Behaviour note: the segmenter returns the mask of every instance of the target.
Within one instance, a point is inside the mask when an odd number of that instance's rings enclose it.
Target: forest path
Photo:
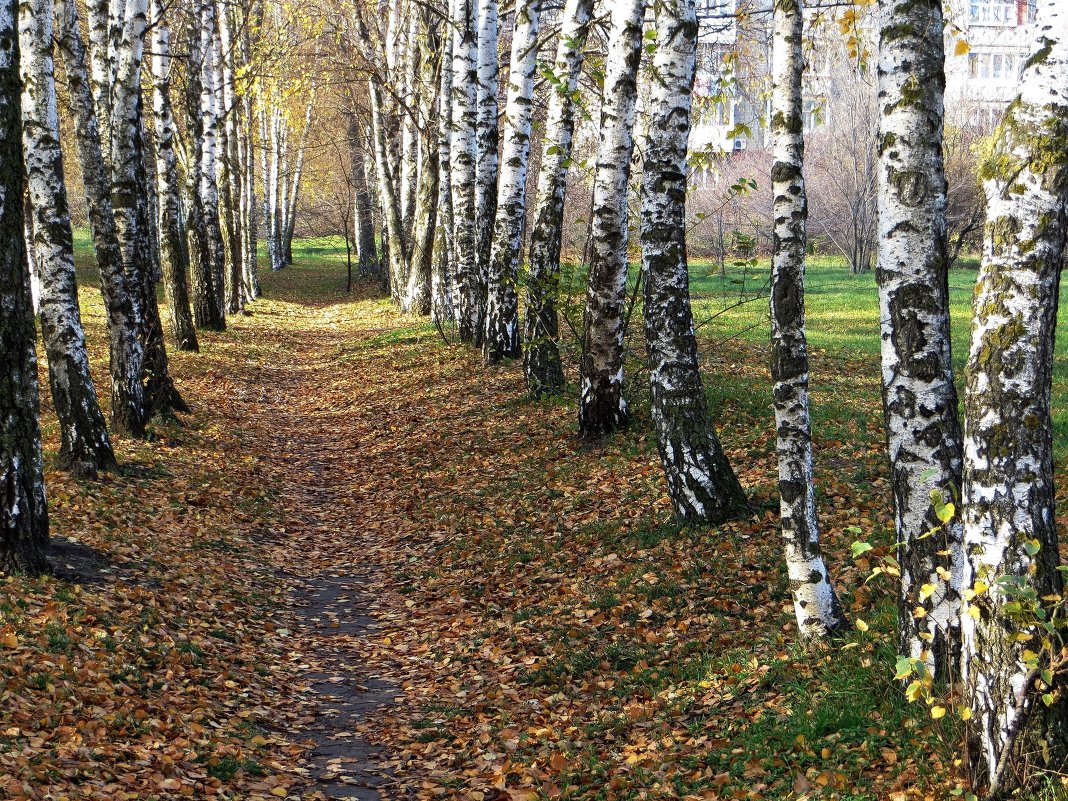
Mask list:
[[[311,797],[370,800],[404,798],[390,788],[393,782],[383,762],[384,752],[368,740],[365,731],[374,712],[393,701],[397,683],[368,665],[380,588],[379,565],[366,557],[374,547],[374,528],[384,509],[393,505],[388,484],[375,478],[390,471],[390,449],[373,447],[377,429],[389,430],[392,404],[368,401],[375,393],[377,367],[369,359],[354,357],[352,348],[376,336],[375,314],[371,314],[371,331],[352,324],[351,307],[268,304],[257,308],[250,359],[255,365],[244,384],[245,400],[256,410],[248,419],[259,445],[257,456],[273,475],[274,505],[285,527],[275,534],[292,556],[284,568],[295,587],[290,596],[302,685],[293,693],[303,712],[295,735],[304,742],[315,742],[307,757]]]

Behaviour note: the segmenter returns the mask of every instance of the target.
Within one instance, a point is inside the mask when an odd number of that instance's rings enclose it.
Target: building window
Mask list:
[[[1012,53],[973,53],[969,54],[968,67],[968,74],[970,78],[979,80],[1006,83],[1014,83],[1018,80],[1021,63]]]
[[[1016,7],[1014,3],[997,2],[999,0],[973,0],[970,4],[970,21],[974,24],[980,25],[1003,26],[1015,27],[1017,20]]]

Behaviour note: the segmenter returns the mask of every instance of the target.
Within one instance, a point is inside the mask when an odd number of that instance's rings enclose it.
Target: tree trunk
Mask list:
[[[363,276],[377,271],[377,264],[372,202],[367,183],[367,176],[365,162],[364,136],[356,113],[352,112],[347,115],[350,159],[352,167],[355,208],[355,238],[359,271]]]
[[[650,373],[652,413],[661,458],[676,518],[680,523],[719,522],[740,515],[748,509],[745,494],[723,452],[709,415],[700,373],[689,293],[689,276],[685,236],[686,226],[687,150],[698,31],[693,0],[657,0],[656,7],[655,83],[650,99],[649,130],[642,181],[641,235],[645,288],[645,329]]]
[[[221,290],[216,285],[216,275],[213,265],[212,238],[205,206],[208,202],[204,190],[206,183],[204,173],[208,159],[205,155],[205,117],[203,110],[205,59],[204,38],[198,25],[190,27],[188,47],[189,51],[186,74],[186,116],[188,123],[186,224],[194,321],[197,329],[219,331],[225,330],[225,318],[221,315],[216,299]]]
[[[312,124],[314,105],[314,88],[313,86],[312,98],[306,106],[302,131],[298,143],[295,166],[290,180],[283,213],[282,250],[286,264],[292,264],[292,243],[294,236],[296,216],[308,137]]]
[[[50,569],[45,557],[48,545],[48,524],[40,434],[35,337],[24,237],[20,101],[19,49],[16,0],[1,0],[0,5],[0,237],[6,244],[0,251],[0,350],[4,367],[0,372],[0,484],[3,500],[0,504],[0,573],[40,574]]]
[[[781,521],[785,555],[799,633],[804,638],[823,638],[846,627],[845,615],[829,578],[820,547],[813,470],[813,450],[809,409],[809,372],[805,322],[804,274],[807,237],[807,195],[802,174],[804,159],[802,94],[803,52],[803,11],[799,0],[781,0],[774,8],[772,76],[773,84],[771,124],[774,150],[772,170],[774,227],[771,285],[771,366],[777,437]]]
[[[225,257],[225,312],[236,315],[244,309],[242,228],[240,224],[240,179],[241,171],[238,150],[238,123],[240,108],[235,96],[233,66],[235,54],[235,45],[231,31],[231,6],[221,2],[217,7],[216,64],[217,98],[223,121],[221,129],[222,138],[217,165],[217,180],[220,192],[220,205]]]
[[[485,328],[487,277],[491,254],[496,205],[499,162],[498,98],[498,72],[499,66],[498,43],[500,22],[498,0],[477,0],[477,77],[476,136],[475,222],[477,282],[478,326],[474,334],[474,344],[481,346]]]
[[[637,94],[637,77],[642,53],[642,30],[647,0],[625,0],[613,8],[600,127],[600,135],[593,191],[592,238],[580,370],[579,434],[585,438],[598,437],[626,426],[629,418],[623,391],[623,362],[624,312],[628,263],[628,219],[627,192],[634,144],[633,131]]]
[[[454,225],[451,189],[451,125],[453,82],[452,64],[453,36],[451,26],[446,24],[442,39],[442,59],[438,101],[438,136],[436,145],[438,152],[437,222],[435,229],[431,282],[431,315],[436,322],[443,323],[455,319],[455,296],[453,282],[455,270],[453,235]]]
[[[156,166],[156,183],[159,202],[158,224],[161,261],[166,296],[171,313],[172,333],[179,350],[195,352],[199,350],[190,304],[187,278],[189,257],[184,238],[175,148],[175,129],[171,97],[171,85],[170,30],[158,0],[153,0],[149,15],[154,21],[152,47],[153,104]]]
[[[545,128],[545,136],[537,188],[535,216],[530,238],[528,280],[524,334],[524,367],[528,391],[535,397],[558,394],[564,387],[564,374],[558,346],[558,318],[556,304],[559,286],[560,254],[566,184],[574,130],[574,102],[594,0],[568,0],[564,10]]]
[[[503,140],[502,166],[500,170],[491,256],[487,272],[486,326],[483,345],[484,358],[488,364],[495,364],[506,358],[518,358],[521,354],[519,332],[517,283],[526,211],[526,189],[533,110],[534,77],[537,61],[541,0],[525,0],[516,6],[516,19],[512,37],[512,48]]]
[[[474,344],[481,335],[482,320],[481,285],[476,221],[478,210],[476,194],[477,172],[477,139],[478,53],[475,20],[474,0],[453,0],[453,77],[451,151],[452,200],[458,293],[456,310],[458,339],[463,343]]]
[[[111,423],[113,432],[127,436],[142,437],[147,413],[141,376],[144,350],[140,335],[142,325],[139,299],[124,270],[123,257],[118,238],[111,198],[111,183],[104,155],[96,110],[88,74],[86,52],[81,36],[75,3],[70,0],[58,0],[56,11],[58,26],[56,41],[64,63],[78,155],[85,189],[91,234],[101,279],[101,289],[108,323],[111,385]]]
[[[954,660],[959,646],[958,613],[963,565],[960,523],[953,521],[942,529],[931,498],[936,490],[947,501],[960,495],[961,436],[951,357],[945,212],[946,192],[942,153],[943,93],[945,88],[942,9],[938,0],[912,3],[883,0],[879,63],[879,100],[882,111],[879,161],[878,223],[880,241],[877,276],[880,292],[883,395],[901,577],[898,608],[901,652],[923,660],[940,676]],[[917,607],[926,611],[920,618],[914,614]]]
[[[23,83],[22,104],[24,163],[32,213],[33,255],[40,278],[40,314],[42,333],[48,360],[50,385],[61,434],[59,465],[83,477],[95,477],[99,470],[116,469],[117,465],[92,380],[79,309],[73,253],[73,242],[59,136],[53,57],[53,8],[50,0],[20,0],[18,21],[21,74]]]
[[[1046,602],[1064,591],[1058,565],[1050,403],[1060,276],[1068,233],[1068,8],[1065,0],[1051,0],[1039,5],[1035,46],[1022,74],[1020,95],[1005,113],[993,155],[980,170],[988,203],[984,253],[974,300],[975,312],[967,371],[963,526],[967,559],[962,624],[962,676],[971,711],[973,769],[988,783],[988,798],[1024,797],[1045,776],[1062,776],[1068,768],[1068,703],[1064,667],[1066,654],[1061,632],[1045,621],[1052,611]]]
[[[203,139],[201,153],[200,183],[201,207],[207,241],[208,264],[211,274],[211,301],[215,306],[213,321],[218,330],[225,330],[225,247],[222,234],[217,166],[219,143],[219,113],[215,83],[215,0],[205,0],[200,7],[200,23],[201,85],[200,108],[203,121]]]
[[[376,80],[372,77],[368,82],[372,103],[372,121],[375,144],[375,157],[379,192],[383,207],[383,230],[388,243],[387,256],[389,268],[388,272],[391,295],[395,300],[399,298],[405,283],[404,279],[407,261],[407,244],[404,240],[398,199],[389,156],[381,89]]]

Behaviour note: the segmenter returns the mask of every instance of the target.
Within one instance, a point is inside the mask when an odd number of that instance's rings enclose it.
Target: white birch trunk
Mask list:
[[[628,187],[634,143],[633,134],[646,0],[623,0],[613,7],[600,125],[600,135],[594,180],[590,258],[580,370],[579,434],[585,438],[594,438],[626,426],[630,417],[623,394],[624,370],[623,361],[624,313],[628,264]]]
[[[159,204],[157,221],[164,286],[171,313],[172,333],[179,350],[195,351],[199,349],[190,303],[187,279],[189,264],[184,239],[175,143],[176,135],[171,97],[170,27],[158,0],[152,0],[149,14],[153,22],[151,47],[152,55],[151,60],[155,146],[156,187]]]
[[[214,0],[205,0],[200,7],[200,46],[202,61],[200,74],[201,84],[201,112],[203,127],[199,189],[208,248],[208,256],[211,274],[210,297],[216,308],[215,322],[219,330],[225,329],[225,253],[220,218],[219,193],[217,175],[219,112],[216,85],[216,49],[215,45],[216,11]]]
[[[551,92],[545,125],[545,135],[537,186],[534,222],[530,236],[528,285],[524,329],[524,368],[528,391],[535,397],[560,393],[564,385],[564,374],[558,345],[559,325],[556,303],[559,286],[559,271],[565,192],[574,131],[574,95],[577,89],[594,0],[568,0],[564,9],[555,62]]]
[[[879,100],[882,113],[879,149],[878,219],[880,242],[877,273],[882,327],[882,382],[901,577],[899,600],[900,649],[914,658],[921,658],[939,675],[954,661],[960,639],[957,624],[963,565],[960,524],[954,520],[934,537],[926,534],[940,525],[932,504],[932,491],[938,490],[947,501],[958,496],[961,466],[961,437],[951,358],[945,216],[946,188],[941,150],[944,88],[943,23],[940,1],[883,0],[879,63]],[[922,617],[914,616],[917,606],[925,610]]]
[[[484,331],[488,265],[490,261],[496,206],[499,163],[498,88],[499,55],[498,42],[500,27],[498,0],[478,0],[477,24],[476,185],[475,235],[477,251],[479,326],[475,333],[475,345],[481,345]]]
[[[520,353],[517,283],[526,211],[526,190],[533,109],[534,78],[537,62],[541,0],[525,0],[516,7],[503,137],[503,143],[491,256],[487,271],[487,302],[483,352],[487,364],[495,364],[505,358],[518,358]]]
[[[48,361],[51,390],[61,434],[60,466],[87,477],[95,477],[98,471],[117,467],[91,375],[79,307],[73,255],[73,241],[63,169],[53,62],[53,8],[51,0],[19,0],[18,24],[22,99],[23,140],[26,180],[32,213],[33,258],[40,280],[39,314]]]
[[[451,189],[451,127],[453,80],[452,65],[453,37],[451,25],[446,24],[442,40],[442,60],[438,102],[437,127],[438,168],[437,213],[431,281],[431,316],[436,322],[444,323],[455,319],[455,267],[453,233],[454,225]]]
[[[56,42],[63,60],[75,132],[75,138],[88,207],[90,228],[101,279],[101,287],[108,323],[111,384],[111,423],[113,433],[137,437],[143,436],[146,412],[144,390],[141,378],[144,350],[140,337],[142,327],[141,310],[136,288],[127,278],[117,232],[111,197],[111,180],[105,158],[87,64],[86,49],[81,37],[76,4],[73,0],[59,0],[56,4]]]
[[[478,43],[476,31],[474,0],[452,0],[454,34],[451,152],[452,198],[458,293],[456,308],[458,338],[463,343],[477,343],[482,329],[481,275],[476,224],[478,213],[476,190],[477,177],[478,67]]]
[[[962,616],[962,676],[972,713],[973,770],[988,783],[988,798],[1025,797],[1046,776],[1063,776],[1068,768],[1068,713],[1061,634],[1051,635],[1038,624],[1037,613],[1049,609],[1048,598],[1064,592],[1058,562],[1050,405],[1060,276],[1068,234],[1068,1],[1049,0],[1039,6],[1034,47],[1022,74],[1020,94],[1004,115],[993,154],[981,169],[987,203],[983,261],[977,282],[967,376],[963,492],[967,598]],[[1054,659],[1061,663],[1052,675],[1041,676]]]
[[[0,237],[6,245],[0,251],[0,359],[5,367],[0,372],[0,486],[4,486],[4,507],[0,519],[0,574],[49,572],[46,556],[48,545],[48,521],[40,435],[35,336],[24,240],[19,58],[16,1],[6,0],[0,7]]]
[[[846,626],[844,612],[831,584],[820,546],[813,469],[813,450],[809,409],[809,373],[805,321],[804,275],[807,238],[807,195],[802,174],[804,159],[802,94],[803,52],[803,10],[800,0],[779,0],[774,9],[773,33],[771,130],[773,141],[772,185],[774,224],[771,287],[771,365],[776,425],[781,520],[785,557],[799,632],[802,638],[824,638]]]
[[[746,497],[721,447],[709,415],[700,371],[689,296],[689,271],[685,242],[686,225],[687,155],[698,30],[693,0],[657,0],[655,5],[656,45],[653,66],[654,86],[650,94],[649,135],[642,179],[641,236],[645,286],[645,328],[650,374],[652,416],[670,496],[677,520],[682,524],[724,521],[747,510]]]

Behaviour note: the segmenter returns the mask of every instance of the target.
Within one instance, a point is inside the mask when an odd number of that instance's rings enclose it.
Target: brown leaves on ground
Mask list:
[[[174,355],[174,372],[195,412],[182,422],[158,424],[153,442],[119,442],[123,474],[84,484],[52,471],[47,475],[54,533],[92,547],[109,561],[91,582],[12,579],[0,586],[0,796],[14,798],[315,798],[303,777],[304,725],[314,713],[302,679],[316,664],[315,643],[296,630],[290,589],[321,572],[369,576],[379,628],[358,643],[366,672],[392,676],[401,687],[397,705],[365,723],[360,734],[389,747],[395,783],[386,798],[527,799],[725,799],[926,797],[950,769],[925,721],[914,722],[887,680],[893,665],[870,633],[835,652],[799,650],[778,545],[774,444],[763,352],[735,345],[709,371],[751,391],[723,391],[716,412],[726,449],[761,512],[715,530],[675,531],[639,391],[634,429],[592,447],[575,440],[573,400],[534,404],[524,397],[519,365],[486,371],[473,351],[443,345],[432,327],[400,318],[383,301],[330,301],[326,273],[304,268],[269,277],[267,299],[223,334],[205,336],[204,353]],[[853,525],[874,536],[888,527],[874,366],[857,364],[869,384],[854,406],[841,398],[850,370],[817,376],[816,403],[834,396],[845,411],[820,425],[822,523],[834,573],[850,606],[874,625],[886,614],[847,557]],[[93,342],[103,343],[96,297],[87,311]]]

